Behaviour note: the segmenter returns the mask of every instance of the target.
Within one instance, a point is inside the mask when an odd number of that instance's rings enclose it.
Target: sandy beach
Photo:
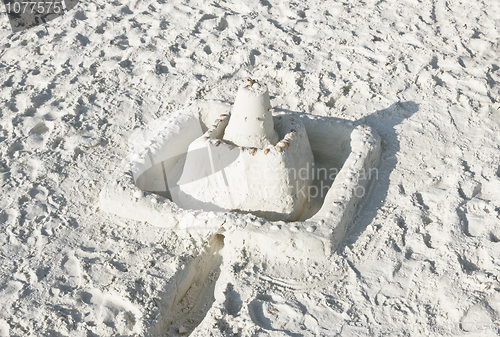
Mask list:
[[[3,4],[0,25],[0,336],[9,336],[489,336],[500,335],[500,61],[500,3],[486,0],[352,1],[259,1],[131,0],[81,2],[63,16],[28,30],[13,33]],[[368,125],[380,135],[382,147],[377,172],[339,246],[329,255],[321,247],[299,246],[285,238],[281,245],[294,247],[298,256],[270,247],[265,235],[253,241],[240,231],[231,236],[200,231],[165,228],[111,214],[101,208],[98,197],[114,172],[155,121],[197,102],[215,100],[233,103],[241,79],[249,76],[267,83],[272,107],[312,115],[334,117]],[[231,213],[225,224],[259,221],[240,213]],[[188,228],[191,220],[185,218],[179,226]]]

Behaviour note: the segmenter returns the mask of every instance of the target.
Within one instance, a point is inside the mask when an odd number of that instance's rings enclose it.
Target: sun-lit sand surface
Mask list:
[[[461,335],[499,335],[500,201],[500,61],[500,5],[494,1],[305,1],[282,3],[267,1],[120,1],[83,2],[60,18],[27,31],[12,33],[5,10],[0,15],[0,336],[176,336],[294,336]],[[271,106],[282,110],[337,118],[371,126],[383,140],[380,162],[344,238],[330,255],[313,238],[322,221],[303,227],[283,223],[268,229],[292,234],[267,236],[255,229],[250,236],[168,229],[114,215],[100,208],[99,195],[119,165],[148,136],[144,131],[152,122],[202,100],[233,102],[240,79],[251,75],[268,85]],[[218,217],[198,219],[195,212],[182,218],[182,229],[202,224],[214,229],[223,226]],[[225,225],[259,227],[256,216],[231,212]],[[293,233],[309,233],[308,240],[293,240]]]

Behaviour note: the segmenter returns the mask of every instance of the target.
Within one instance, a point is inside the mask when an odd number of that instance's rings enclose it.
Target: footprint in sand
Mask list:
[[[87,311],[85,318],[86,322],[91,326],[95,326],[95,333],[101,336],[110,335],[116,333],[120,335],[131,335],[135,333],[139,334],[142,329],[141,324],[141,313],[133,304],[119,296],[101,293],[98,289],[91,289],[80,292],[80,297],[82,301],[90,306]]]

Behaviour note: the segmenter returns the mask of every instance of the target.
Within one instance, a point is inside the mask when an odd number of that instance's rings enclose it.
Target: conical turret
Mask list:
[[[272,145],[276,145],[279,139],[274,127],[273,119],[270,110],[270,100],[267,86],[251,79],[245,79],[243,85],[239,88],[232,111],[230,120],[223,137],[227,141],[239,146],[252,148],[263,149],[267,146]]]

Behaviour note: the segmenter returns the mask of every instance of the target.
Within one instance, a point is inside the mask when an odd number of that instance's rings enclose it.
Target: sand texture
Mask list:
[[[63,16],[29,30],[13,33],[4,9],[0,14],[0,336],[272,336],[492,336],[500,334],[500,131],[500,2],[491,0],[351,1],[205,1],[101,0],[81,2]],[[312,234],[302,241],[278,233],[302,230],[284,222],[261,233],[258,218],[245,214],[229,214],[223,223],[216,218],[200,217],[194,212],[183,216],[178,231],[113,215],[99,208],[99,194],[134,146],[144,141],[143,129],[154,121],[204,99],[233,102],[242,77],[254,77],[268,84],[271,106],[288,111],[340,118],[372,127],[382,139],[379,169],[337,248],[330,253],[313,234],[321,230],[321,217],[306,228]],[[218,227],[255,227],[255,231],[227,233],[186,230],[197,226]]]

